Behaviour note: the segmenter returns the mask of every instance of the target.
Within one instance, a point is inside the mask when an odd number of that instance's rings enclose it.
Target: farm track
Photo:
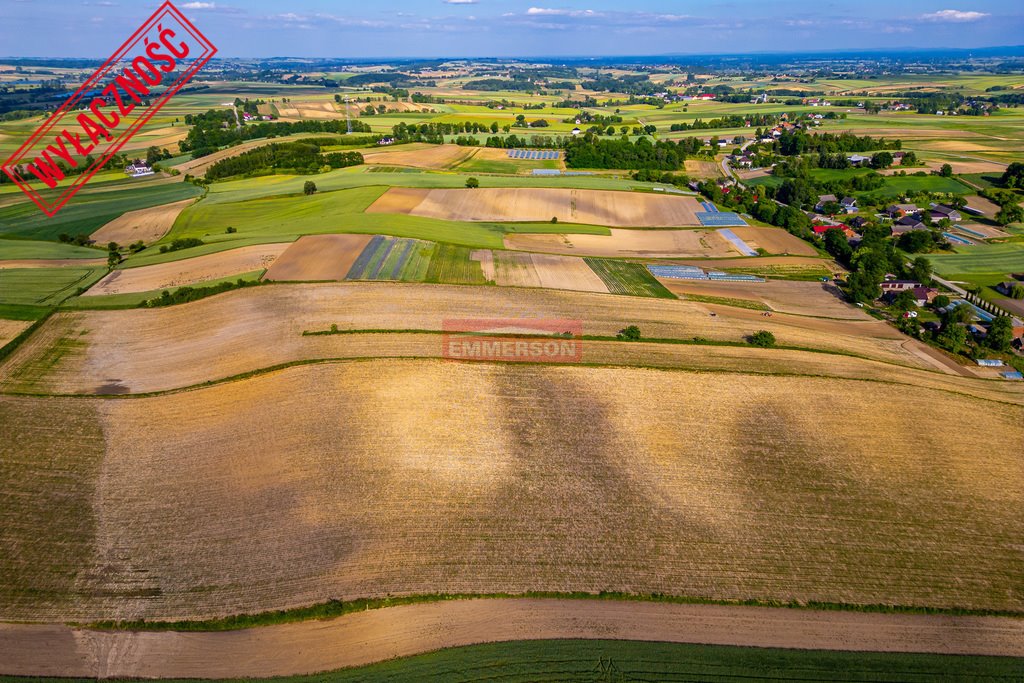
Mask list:
[[[889,615],[746,607],[680,605],[581,600],[485,599],[412,605],[360,612],[329,621],[272,626],[238,632],[204,633],[101,632],[59,626],[0,625],[0,674],[97,678],[253,678],[317,673],[469,644],[532,639],[574,638],[634,640],[828,650],[1024,656],[1024,621],[1004,618]]]

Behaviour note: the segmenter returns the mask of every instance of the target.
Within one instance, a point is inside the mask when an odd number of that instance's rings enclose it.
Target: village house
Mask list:
[[[893,279],[884,281],[879,285],[884,295],[890,293],[897,293],[906,290],[912,290],[916,288],[922,288],[922,283],[910,280],[901,280]]]
[[[870,163],[870,157],[863,156],[858,154],[847,156],[847,160],[853,165],[858,167],[866,163]]]
[[[817,203],[814,208],[818,212],[822,212],[827,204],[832,203],[839,203],[836,195],[829,194],[825,195],[820,195]]]
[[[145,176],[154,174],[154,170],[143,162],[136,160],[135,162],[125,167],[124,171],[126,175],[137,177]]]
[[[913,204],[895,204],[886,208],[883,213],[890,218],[894,220],[905,216],[917,214],[919,210],[917,206]]]
[[[840,203],[846,213],[854,213],[858,211],[856,204],[857,200],[852,197],[845,197],[838,202]]]

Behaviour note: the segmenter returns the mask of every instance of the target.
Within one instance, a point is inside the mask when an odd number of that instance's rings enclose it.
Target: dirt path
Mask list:
[[[56,625],[0,625],[0,673],[27,676],[126,677],[256,677],[305,674],[360,665],[445,648],[478,643],[528,639],[595,638],[838,650],[1024,656],[1024,619],[873,614],[761,608],[578,600],[483,599],[422,604],[367,611],[336,619],[219,633],[155,633],[87,631]]]

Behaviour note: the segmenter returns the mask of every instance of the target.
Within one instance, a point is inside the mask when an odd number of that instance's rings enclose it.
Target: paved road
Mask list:
[[[526,639],[594,638],[855,651],[915,652],[1024,656],[1024,618],[881,614],[754,607],[694,605],[593,600],[480,599],[418,604],[359,612],[328,621],[313,621],[228,632],[118,632],[75,629],[60,625],[0,624],[0,673],[26,676],[123,677],[129,678],[258,677],[314,673],[462,645]]]

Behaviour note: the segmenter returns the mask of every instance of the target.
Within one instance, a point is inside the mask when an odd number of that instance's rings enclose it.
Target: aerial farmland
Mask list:
[[[659,58],[289,59],[228,54],[210,63],[51,217],[11,182],[19,172],[43,201],[57,201],[79,180],[72,165],[55,181],[35,180],[27,163],[0,181],[0,676],[71,679],[527,680],[662,680],[805,676],[825,680],[1021,679],[1024,660],[1024,51],[849,56],[789,55],[738,62],[720,56]],[[84,59],[0,57],[0,157],[13,156],[99,65]],[[198,23],[232,22],[231,13],[188,2]],[[547,9],[551,22],[597,19]]]

